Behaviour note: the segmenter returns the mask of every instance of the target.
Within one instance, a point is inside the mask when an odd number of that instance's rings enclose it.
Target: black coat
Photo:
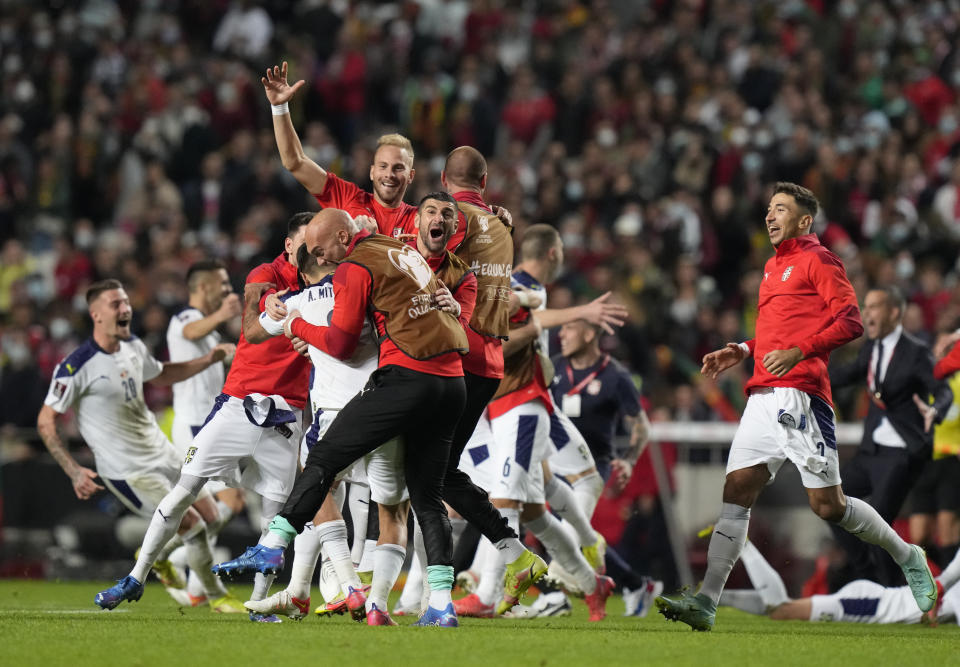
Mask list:
[[[936,424],[943,420],[953,401],[953,394],[946,382],[935,380],[933,374],[934,359],[927,345],[903,331],[896,345],[879,390],[885,410],[872,399],[864,425],[864,433],[860,448],[865,453],[872,454],[876,452],[876,445],[872,439],[873,432],[879,425],[882,418],[886,416],[895,430],[907,444],[908,453],[912,456],[930,458],[932,454],[933,429],[925,433],[923,419],[912,398],[915,393],[925,401],[933,394],[937,411]],[[836,387],[867,381],[870,360],[876,341],[871,339],[862,346],[855,362],[831,369],[831,382]]]

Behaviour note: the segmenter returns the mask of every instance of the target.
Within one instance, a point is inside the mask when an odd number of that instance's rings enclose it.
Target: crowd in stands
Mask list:
[[[415,143],[417,172],[408,201],[437,188],[444,155],[454,145],[473,144],[489,158],[488,199],[512,211],[518,238],[528,224],[545,222],[560,228],[566,249],[566,272],[549,298],[558,307],[612,290],[631,309],[631,323],[604,344],[640,376],[655,419],[737,420],[748,366],[733,371],[720,385],[698,379],[699,359],[710,349],[751,336],[762,265],[771,252],[763,222],[772,183],[791,180],[813,189],[824,207],[814,226],[822,241],[841,257],[861,298],[869,286],[898,283],[909,297],[906,329],[928,340],[957,326],[960,313],[957,257],[960,246],[960,114],[960,1],[774,0],[408,0],[404,2],[282,0],[262,6],[245,0],[42,3],[10,0],[0,19],[0,427],[32,427],[55,363],[89,332],[83,288],[100,277],[120,277],[133,301],[135,331],[161,359],[169,313],[186,300],[184,270],[200,257],[223,259],[238,290],[249,268],[278,254],[289,214],[318,207],[281,166],[259,78],[267,67],[288,60],[292,79],[308,82],[290,108],[307,153],[325,168],[366,187],[375,138],[385,131],[400,131]],[[857,402],[841,394],[840,419],[857,419]],[[148,398],[157,409],[169,402],[169,394],[158,390]]]

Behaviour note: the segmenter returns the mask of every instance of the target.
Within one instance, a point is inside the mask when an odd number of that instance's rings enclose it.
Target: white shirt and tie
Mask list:
[[[873,348],[871,352],[868,375],[869,390],[880,398],[880,387],[885,377],[896,346],[902,334],[902,325],[898,325],[893,331],[882,338],[872,343]],[[883,416],[879,424],[873,432],[872,437],[874,443],[883,446],[901,448],[906,448],[906,443],[892,425],[887,417]]]

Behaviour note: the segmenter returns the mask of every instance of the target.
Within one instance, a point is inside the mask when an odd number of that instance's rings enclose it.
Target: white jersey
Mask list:
[[[522,270],[518,270],[511,274],[511,288],[518,291],[520,287],[524,288],[540,299],[540,305],[533,310],[537,311],[546,309],[547,305],[547,292],[545,286],[543,285],[527,272]],[[545,328],[541,333],[539,339],[541,351],[549,357],[549,331]]]
[[[225,369],[223,363],[216,363],[199,373],[184,381],[173,384],[173,407],[175,419],[193,427],[201,426],[212,409],[214,400],[221,392],[225,379]],[[197,308],[187,307],[172,317],[167,330],[167,345],[171,362],[187,361],[198,358],[211,352],[221,341],[220,333],[213,331],[198,340],[188,340],[183,333],[184,327],[189,323],[199,321],[205,317]]]
[[[158,426],[154,415],[148,408],[143,397],[143,382],[153,379],[162,372],[163,365],[150,354],[141,340],[134,338],[120,343],[119,350],[113,354],[107,353],[91,338],[71,353],[56,367],[45,403],[60,414],[75,407],[81,435],[94,454],[98,473],[104,478],[120,480],[168,465],[179,466],[179,461],[172,446]]]
[[[314,414],[318,409],[329,410],[339,410],[362,389],[370,375],[378,366],[379,349],[370,322],[365,320],[356,349],[350,360],[342,360],[332,357],[314,346],[309,346],[309,354],[313,365],[310,395]],[[304,320],[310,324],[328,327],[334,306],[334,293],[331,273],[315,285],[281,296],[289,312],[299,311]],[[264,312],[260,316],[260,324],[269,335],[274,336],[283,334],[283,321],[275,321]]]

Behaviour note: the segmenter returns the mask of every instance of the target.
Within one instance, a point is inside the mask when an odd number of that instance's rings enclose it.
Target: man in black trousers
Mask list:
[[[864,426],[863,438],[855,456],[845,464],[841,472],[843,493],[860,498],[869,497],[870,503],[888,523],[893,521],[921,470],[932,454],[932,425],[942,420],[952,402],[952,391],[946,383],[936,381],[933,375],[933,356],[927,346],[903,330],[902,319],[906,303],[899,288],[891,286],[869,290],[863,306],[863,320],[869,340],[862,346],[856,361],[830,372],[834,388],[866,380],[871,402]],[[868,578],[886,585],[895,585],[900,578],[899,570],[890,559],[843,530],[834,530],[835,538],[847,549],[850,575],[854,578]]]

